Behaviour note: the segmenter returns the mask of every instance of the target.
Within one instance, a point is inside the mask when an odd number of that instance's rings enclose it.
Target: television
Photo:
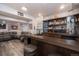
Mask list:
[[[0,21],[0,29],[6,29],[6,22],[4,21]]]

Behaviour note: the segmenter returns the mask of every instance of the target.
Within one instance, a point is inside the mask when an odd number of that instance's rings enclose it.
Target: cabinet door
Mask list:
[[[43,32],[48,32],[48,24],[50,23],[46,22],[43,22]]]
[[[75,34],[75,20],[74,16],[70,16],[68,17],[67,18],[67,33],[70,34]]]

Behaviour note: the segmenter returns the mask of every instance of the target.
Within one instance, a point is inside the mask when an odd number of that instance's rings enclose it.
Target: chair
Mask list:
[[[26,38],[24,41],[24,56],[33,56],[38,54],[38,50],[36,45],[31,44],[31,39],[33,38],[27,37]]]

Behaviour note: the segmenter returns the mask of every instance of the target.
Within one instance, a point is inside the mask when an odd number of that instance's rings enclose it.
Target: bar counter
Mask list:
[[[58,46],[64,48],[69,49],[73,51],[79,52],[79,41],[75,40],[62,39],[61,38],[51,37],[40,35],[34,35],[30,34],[32,35],[25,35],[28,37],[32,38],[34,40],[40,41],[48,44]]]

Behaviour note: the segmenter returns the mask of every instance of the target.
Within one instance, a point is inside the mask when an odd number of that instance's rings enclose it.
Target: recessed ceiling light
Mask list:
[[[60,8],[61,10],[65,8],[65,5],[61,5]]]
[[[38,13],[38,16],[42,16],[42,14],[40,13]]]
[[[24,11],[27,11],[27,8],[23,6],[21,9]]]

